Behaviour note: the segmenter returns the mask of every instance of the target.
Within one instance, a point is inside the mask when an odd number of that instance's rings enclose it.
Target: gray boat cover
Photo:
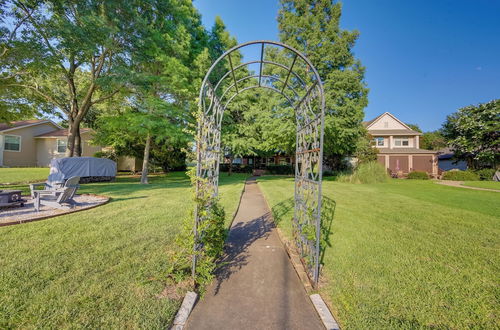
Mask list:
[[[67,158],[52,159],[50,166],[50,172],[47,182],[52,183],[63,182],[73,176],[86,177],[102,176],[111,177],[116,177],[117,167],[116,162],[106,158],[84,157],[65,157]]]

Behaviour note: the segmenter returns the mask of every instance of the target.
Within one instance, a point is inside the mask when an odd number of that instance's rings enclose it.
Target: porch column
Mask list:
[[[4,146],[4,135],[2,134],[0,134],[0,167],[4,166],[3,165]]]
[[[385,165],[386,169],[389,169],[389,155],[384,155],[385,159]]]
[[[412,172],[413,170],[413,155],[408,155],[409,167],[409,172]]]
[[[438,173],[438,160],[436,154],[434,154],[432,155],[433,163],[432,161],[433,167],[433,176],[436,177],[437,177]]]

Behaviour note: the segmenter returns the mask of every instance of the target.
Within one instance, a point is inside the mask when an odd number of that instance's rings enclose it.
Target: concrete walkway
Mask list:
[[[442,180],[438,181],[435,181],[439,184],[455,187],[457,187],[475,190],[489,191],[496,192],[500,192],[500,190],[484,188],[468,186],[463,185],[464,182],[462,181]]]
[[[196,305],[188,320],[186,329],[324,329],[323,325],[290,262],[270,217],[270,212],[255,179],[251,178],[247,181],[239,209],[229,234],[225,255],[214,281],[209,287],[204,297]]]

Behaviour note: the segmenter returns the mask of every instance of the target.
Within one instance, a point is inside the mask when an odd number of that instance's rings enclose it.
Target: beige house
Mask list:
[[[44,167],[49,166],[51,160],[55,158],[60,158],[64,157],[67,143],[67,130],[62,128],[51,120],[26,120],[22,121],[16,121],[9,124],[0,124],[0,166],[13,167]],[[92,156],[97,152],[103,149],[99,146],[94,146],[89,143],[92,133],[90,129],[81,129],[82,147],[82,156]]]
[[[438,165],[437,156],[435,151],[420,149],[419,144],[421,133],[413,130],[390,113],[386,112],[374,119],[363,123],[366,128],[373,139],[373,146],[378,149],[378,161],[393,173],[401,173],[406,174],[413,171],[424,171],[436,177],[438,173]]]

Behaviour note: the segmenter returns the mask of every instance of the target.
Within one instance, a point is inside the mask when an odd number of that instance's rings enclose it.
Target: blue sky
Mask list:
[[[405,122],[416,123],[425,131],[440,128],[447,115],[461,107],[500,98],[500,0],[423,0],[419,1],[385,0],[345,0],[343,4],[342,28],[360,31],[360,37],[354,49],[355,54],[366,68],[366,81],[370,89],[368,106],[365,110],[366,118],[371,119],[384,111],[389,111]],[[203,22],[210,29],[217,15],[221,16],[229,31],[241,42],[259,39],[279,40],[276,19],[278,8],[278,0],[195,0],[194,4],[202,14]]]

